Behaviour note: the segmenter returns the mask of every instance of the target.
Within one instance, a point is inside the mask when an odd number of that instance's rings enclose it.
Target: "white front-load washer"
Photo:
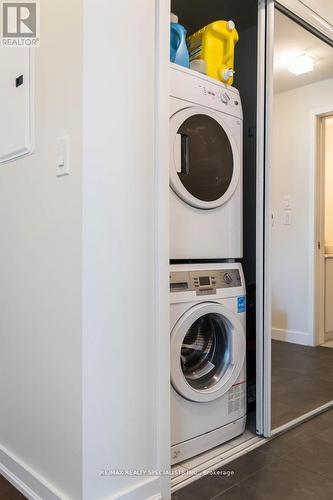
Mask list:
[[[243,122],[241,101],[238,90],[199,73],[171,63],[170,70],[170,242],[170,259],[234,259],[242,257],[242,156]]]
[[[242,268],[240,263],[222,263],[216,264],[172,265],[170,273],[171,349],[171,464],[180,462],[230,440],[243,433],[245,429],[246,420],[246,292]]]

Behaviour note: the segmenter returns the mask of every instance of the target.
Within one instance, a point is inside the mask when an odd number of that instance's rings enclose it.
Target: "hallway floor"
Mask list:
[[[4,477],[0,475],[0,500],[24,500],[26,497],[23,495],[10,484]]]
[[[199,479],[186,487],[175,492],[172,497],[173,500],[265,500],[310,500],[326,500],[333,499],[333,408],[279,436],[251,452],[228,464],[218,471],[230,471],[231,475],[227,477],[216,474]],[[25,497],[0,475],[0,500],[23,500]]]
[[[175,492],[172,497],[173,500],[283,500],[326,500],[333,499],[333,408],[279,436],[251,452],[224,466],[221,470],[234,472],[230,477],[224,477],[216,474],[202,478]]]
[[[320,346],[312,347],[273,340],[272,345],[272,429],[276,428],[292,420],[333,400],[333,349]]]

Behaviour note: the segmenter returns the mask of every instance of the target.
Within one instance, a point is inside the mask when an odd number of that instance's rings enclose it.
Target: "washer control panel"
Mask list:
[[[174,293],[190,291],[195,291],[197,295],[207,295],[216,294],[216,289],[227,288],[241,287],[242,283],[240,273],[238,269],[216,269],[218,270],[192,271],[188,271],[170,272],[170,292]]]

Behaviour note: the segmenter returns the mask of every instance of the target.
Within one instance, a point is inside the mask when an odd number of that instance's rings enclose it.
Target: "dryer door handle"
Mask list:
[[[180,134],[181,136],[181,173],[185,175],[189,175],[190,173],[190,138],[188,135],[184,134]]]

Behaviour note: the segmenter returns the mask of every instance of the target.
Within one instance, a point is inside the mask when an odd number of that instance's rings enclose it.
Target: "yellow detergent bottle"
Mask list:
[[[206,74],[211,77],[219,80],[227,84],[232,85],[234,72],[234,58],[235,46],[239,39],[239,36],[233,21],[228,21],[220,20],[212,23],[201,29],[187,38],[190,55],[190,61],[200,60],[204,61],[206,69]]]

